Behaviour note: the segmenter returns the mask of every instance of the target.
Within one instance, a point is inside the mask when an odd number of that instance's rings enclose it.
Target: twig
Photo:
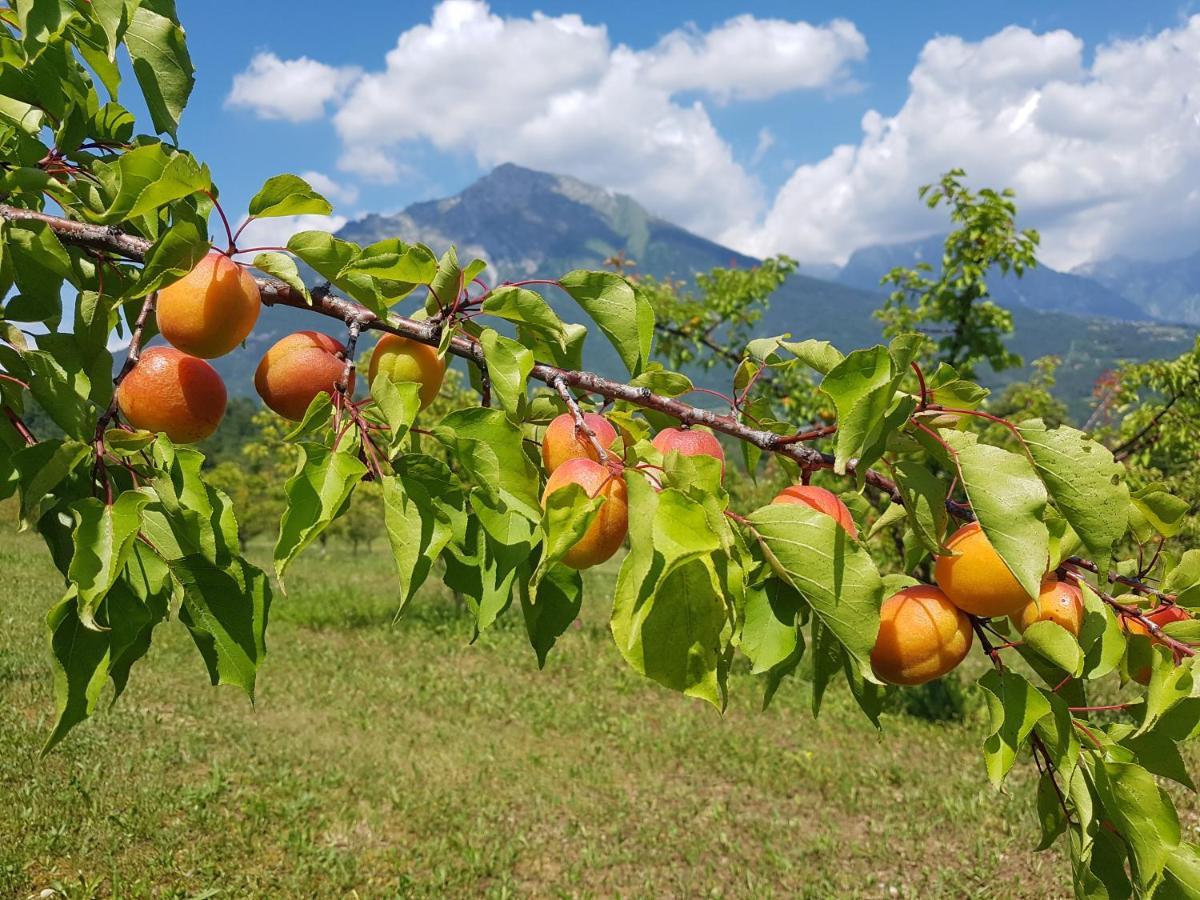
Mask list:
[[[1194,656],[1196,652],[1191,646],[1166,634],[1158,624],[1152,620],[1139,608],[1125,604],[1098,588],[1093,588],[1098,597],[1121,616],[1136,620],[1156,640],[1171,649],[1177,658],[1183,656]],[[1068,577],[1077,584],[1088,584],[1076,573],[1067,569]]]
[[[1107,578],[1110,583],[1121,584],[1131,588],[1135,592],[1154,597],[1166,603],[1174,603],[1176,599],[1176,594],[1165,592],[1146,584],[1139,579],[1118,574],[1110,568],[1107,574]],[[1099,574],[1099,567],[1096,563],[1073,555],[1063,561],[1067,565],[1083,569],[1094,574]]]
[[[6,405],[3,408],[5,416],[25,442],[27,446],[31,446],[37,443],[37,440],[31,431],[17,413]]]
[[[567,406],[574,419],[576,432],[585,436],[597,454],[598,461],[606,466],[608,462],[608,453],[599,441],[594,431],[587,423],[583,413],[577,401],[562,378],[556,378],[550,383]]]

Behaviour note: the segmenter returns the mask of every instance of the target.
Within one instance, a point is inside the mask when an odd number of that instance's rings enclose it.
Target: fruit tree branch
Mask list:
[[[578,402],[562,379],[555,379],[551,385],[558,393],[568,408],[574,420],[576,433],[585,436],[597,454],[598,461],[602,464],[607,463],[608,457],[607,452],[598,439],[594,431],[587,423]]]

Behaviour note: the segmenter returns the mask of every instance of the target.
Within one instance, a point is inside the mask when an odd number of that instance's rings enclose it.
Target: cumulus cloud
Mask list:
[[[650,49],[640,51],[612,43],[604,26],[590,24],[574,14],[503,18],[493,12],[483,0],[445,0],[435,7],[430,22],[404,31],[379,70],[351,74],[324,66],[309,105],[292,107],[292,117],[303,118],[332,99],[337,108],[332,118],[344,145],[337,168],[368,181],[394,182],[404,170],[404,145],[423,140],[442,150],[469,153],[482,167],[510,161],[536,168],[564,172],[632,194],[654,211],[708,235],[719,236],[731,222],[751,222],[763,213],[762,187],[735,160],[729,143],[718,133],[702,102],[680,103],[675,94],[692,90],[718,99],[761,98],[788,91],[832,86],[844,80],[847,66],[866,55],[866,42],[852,24],[841,19],[824,26],[740,16],[706,33],[691,30],[672,32]],[[309,60],[284,61],[262,53],[237,78],[230,102],[255,108],[262,116],[284,115],[266,100],[276,93],[272,80],[298,63],[322,66]]]
[[[304,214],[301,215],[256,219],[247,225],[238,240],[239,247],[272,247],[285,246],[289,238],[299,232],[309,230],[331,232],[336,232],[348,222],[346,217],[338,215],[323,216],[319,215]],[[234,227],[239,227],[246,222],[244,218]]]
[[[357,187],[338,182],[321,172],[309,170],[302,173],[298,176],[303,179],[333,204],[351,205],[358,201],[359,191]]]
[[[259,52],[252,59],[247,69],[234,77],[232,88],[226,100],[227,105],[248,108],[263,118],[298,122],[317,119],[324,115],[327,103],[342,95],[357,76],[357,69],[331,66],[305,57],[284,61],[271,52]]]
[[[737,237],[744,248],[762,253],[784,251],[810,261],[841,260],[859,245],[921,236],[945,227],[944,213],[929,214],[916,203],[916,188],[952,166],[965,167],[973,184],[1014,187],[1024,223],[1042,228],[1044,260],[1062,269],[1114,254],[1151,256],[1194,251],[1200,211],[1200,15],[1176,27],[1140,39],[1116,41],[1096,47],[1090,67],[1085,62],[1083,41],[1065,30],[1039,34],[1012,26],[977,43],[946,35],[927,42],[911,75],[909,98],[894,116],[871,111],[863,117],[860,143],[836,147],[821,161],[797,168],[777,196],[762,226],[747,226]]]

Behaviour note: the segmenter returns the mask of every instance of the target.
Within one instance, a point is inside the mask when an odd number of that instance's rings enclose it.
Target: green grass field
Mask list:
[[[400,625],[391,626],[394,590],[389,558],[310,551],[293,570],[287,598],[278,594],[255,706],[233,688],[209,688],[201,660],[181,625],[167,622],[120,703],[80,727],[45,760],[37,753],[51,726],[51,688],[41,618],[61,588],[37,537],[14,534],[6,524],[0,534],[0,569],[5,585],[0,613],[0,897],[26,897],[52,887],[69,897],[684,896],[1044,897],[1070,894],[1069,869],[1059,853],[1034,854],[1031,763],[1020,760],[1003,794],[987,786],[979,747],[985,724],[976,712],[963,724],[939,725],[900,715],[888,716],[880,736],[840,690],[813,721],[800,682],[787,683],[769,712],[759,712],[761,687],[744,672],[732,678],[732,708],[724,715],[644,681],[626,669],[608,635],[605,611],[597,600],[539,673],[516,615],[471,646],[468,621],[438,591],[427,591]],[[1185,811],[1187,831],[1196,834],[1195,805]]]

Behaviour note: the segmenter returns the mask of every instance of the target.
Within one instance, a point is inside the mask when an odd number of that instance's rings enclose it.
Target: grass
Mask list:
[[[467,620],[436,590],[416,599],[411,614],[393,628],[393,577],[385,555],[336,558],[313,549],[289,575],[289,596],[277,598],[255,705],[233,689],[208,687],[200,658],[179,623],[166,623],[119,703],[78,729],[44,760],[37,753],[51,726],[52,701],[40,618],[59,593],[58,580],[37,538],[0,531],[0,568],[7,586],[0,612],[0,896],[26,897],[53,886],[69,897],[684,896],[1044,897],[1069,895],[1069,869],[1058,851],[1037,855],[1029,760],[1020,760],[1003,794],[987,786],[979,747],[985,726],[976,714],[966,724],[944,725],[889,715],[880,737],[841,690],[831,693],[818,721],[811,719],[800,682],[788,683],[769,711],[758,711],[761,689],[745,672],[732,677],[733,702],[725,715],[640,679],[624,666],[608,634],[602,602],[596,598],[539,673],[516,615],[470,646]],[[612,581],[607,567],[593,577]]]

